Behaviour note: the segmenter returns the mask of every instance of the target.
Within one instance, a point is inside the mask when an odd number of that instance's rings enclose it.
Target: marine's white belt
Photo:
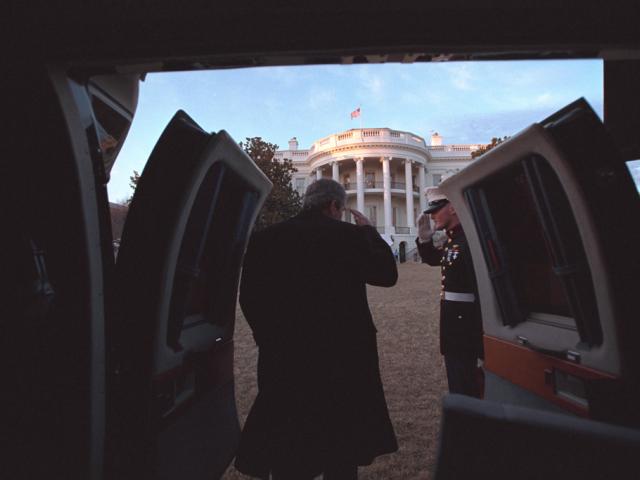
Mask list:
[[[444,291],[444,300],[452,301],[465,302],[475,302],[475,295],[472,293],[464,293],[452,292]]]

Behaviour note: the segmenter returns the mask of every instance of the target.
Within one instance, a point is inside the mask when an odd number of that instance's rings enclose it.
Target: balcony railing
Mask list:
[[[395,233],[398,234],[410,234],[410,228],[405,226],[396,226],[395,229]],[[385,227],[383,226],[378,226],[374,225],[374,227],[379,233],[384,234],[385,232]],[[349,220],[350,223],[355,223],[351,220]]]
[[[369,181],[365,180],[363,183],[365,189],[384,189],[384,182]],[[393,189],[405,190],[407,185],[403,182],[390,182],[390,188]],[[343,182],[343,187],[347,190],[357,190],[357,183],[353,182]],[[419,187],[415,183],[412,187],[413,191],[417,193],[419,192]]]
[[[431,146],[427,146],[427,149],[431,151],[458,152],[469,152],[478,149],[480,145],[474,144],[458,144],[456,145],[445,145]]]
[[[360,129],[353,129],[343,132],[331,135],[315,142],[310,150],[310,154],[315,154],[319,152],[346,145],[353,144],[375,142],[389,142],[393,144],[398,144],[409,145],[425,151],[427,147],[425,141],[420,137],[409,132],[393,130],[386,128],[376,128],[370,129],[362,128]]]

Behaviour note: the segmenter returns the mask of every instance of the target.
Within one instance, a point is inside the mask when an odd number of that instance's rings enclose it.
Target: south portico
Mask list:
[[[481,145],[442,145],[442,138],[437,133],[431,136],[431,145],[427,145],[424,139],[412,133],[383,128],[371,129],[362,128],[331,135],[315,141],[309,150],[301,150],[295,137],[289,140],[289,150],[278,150],[275,159],[290,159],[297,170],[292,184],[302,195],[309,184],[319,178],[331,178],[343,185],[347,193],[347,207],[356,209],[368,216],[381,234],[392,244],[392,248],[402,257],[402,251],[408,253],[413,250],[416,233],[416,219],[426,207],[426,199],[422,193],[426,187],[438,184],[441,178],[459,170],[471,162],[471,153]],[[347,212],[344,220],[351,221],[350,216]]]
[[[423,163],[411,159],[387,156],[377,157],[356,156],[352,158],[334,159],[316,166],[311,173],[312,179],[331,178],[343,185],[347,193],[348,205],[370,216],[373,210],[377,214],[371,219],[380,229],[381,233],[391,234],[398,233],[415,234],[416,204],[423,210],[426,206],[424,198],[420,193],[427,186]],[[377,215],[381,208],[382,216]]]

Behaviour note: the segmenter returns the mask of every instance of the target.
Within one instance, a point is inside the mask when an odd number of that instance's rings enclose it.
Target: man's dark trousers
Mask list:
[[[444,355],[445,366],[446,368],[449,392],[471,396],[478,397],[477,378],[477,354],[474,352],[457,352]]]

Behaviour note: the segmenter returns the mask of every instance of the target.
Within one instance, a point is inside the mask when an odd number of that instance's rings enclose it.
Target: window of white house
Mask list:
[[[349,174],[345,174],[343,177],[343,185],[346,190],[351,189],[350,182],[350,176]]]
[[[368,206],[367,209],[367,215],[371,222],[372,222],[373,226],[377,226],[377,210],[376,206]]]
[[[365,175],[365,187],[370,188],[374,188],[375,186],[375,173],[373,172],[366,172]]]

